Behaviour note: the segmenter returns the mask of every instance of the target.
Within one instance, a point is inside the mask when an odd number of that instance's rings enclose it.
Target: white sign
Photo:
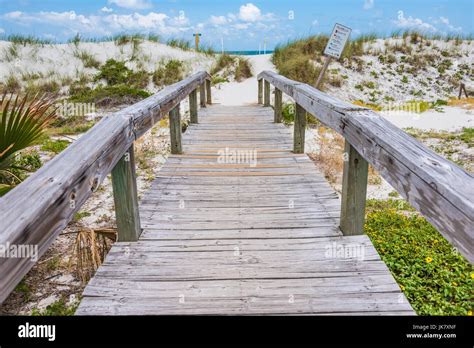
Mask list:
[[[351,29],[345,26],[336,23],[324,52],[324,55],[335,58],[335,59],[339,59],[342,53],[351,32]]]

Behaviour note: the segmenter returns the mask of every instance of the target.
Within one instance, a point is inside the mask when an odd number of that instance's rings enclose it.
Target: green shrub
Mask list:
[[[91,54],[85,51],[77,51],[79,52],[75,52],[74,56],[79,59],[83,62],[84,67],[89,68],[94,68],[98,69],[100,66],[100,61],[99,61]]]
[[[76,93],[71,96],[69,100],[72,102],[94,103],[98,106],[111,106],[125,104],[132,104],[150,96],[151,94],[144,90],[135,88],[124,84],[109,86],[100,86],[94,89],[88,87],[84,87],[75,91]]]
[[[288,124],[286,125],[291,124],[294,122],[295,110],[295,105],[292,103],[287,103],[283,105],[282,110],[282,119],[283,123]]]
[[[321,52],[323,52],[328,40],[328,36],[324,35],[318,35],[289,42],[284,45],[280,45],[276,47],[272,56],[272,61],[278,69],[279,73],[291,79],[300,81],[305,83],[314,84],[319,74],[320,69],[315,67],[313,61],[321,61]]]
[[[468,144],[468,147],[474,147],[474,128],[468,128],[464,127],[460,136],[460,140]]]
[[[220,76],[215,75],[217,76],[212,76],[211,83],[212,85],[216,85],[220,83],[223,83],[228,82],[230,81],[226,78],[224,78]]]
[[[226,68],[231,67],[235,62],[235,57],[232,56],[228,54],[225,53],[220,55],[219,56],[216,62],[211,69],[210,72],[211,75],[214,75],[219,72]]]
[[[248,60],[244,58],[240,57],[239,57],[237,61],[237,66],[235,72],[235,80],[239,82],[245,79],[252,77],[252,72],[250,64]]]
[[[26,179],[29,173],[34,172],[42,166],[42,162],[40,156],[36,150],[26,150],[17,154],[14,158],[11,165],[11,172],[22,181]]]
[[[319,69],[316,68],[308,56],[296,56],[280,64],[278,68],[280,74],[290,79],[310,84],[314,84],[319,74]]]
[[[34,316],[72,316],[75,312],[79,303],[78,302],[74,304],[68,306],[65,299],[63,298],[47,306],[44,310],[40,310],[35,308],[32,311],[31,315]]]
[[[411,207],[404,208],[405,202],[400,206],[396,200],[369,202],[367,206],[368,215],[366,219],[365,230],[381,257],[388,267],[418,315],[466,315],[472,312],[472,285],[474,277],[474,269],[425,219],[411,212]]]
[[[9,75],[5,83],[4,90],[4,92],[11,93],[15,93],[19,91],[21,87],[20,83],[18,79],[15,75],[11,74],[12,75]]]
[[[172,84],[177,82],[183,79],[184,73],[184,66],[183,62],[179,60],[171,59],[167,63],[163,65],[163,61],[160,65],[155,71],[152,78],[154,83],[158,86],[164,86]]]
[[[126,83],[128,82],[128,78],[132,71],[126,67],[125,62],[117,61],[113,59],[109,59],[100,69],[99,73],[95,77],[95,81],[100,81],[98,80],[103,79],[110,85],[114,85]]]
[[[69,146],[70,142],[65,140],[52,140],[48,138],[48,139],[45,140],[41,146],[41,150],[44,151],[48,151],[57,154],[61,152]]]
[[[180,39],[172,38],[167,41],[167,45],[171,46],[172,47],[179,48],[186,51],[191,49],[191,43],[188,41],[184,39]]]
[[[99,73],[95,76],[94,80],[97,81],[104,79],[109,86],[113,86],[123,84],[125,84],[133,88],[142,89],[148,86],[149,80],[149,76],[147,72],[143,70],[140,70],[135,72],[126,67],[125,62],[121,61],[116,61],[113,59],[109,59],[100,69]]]

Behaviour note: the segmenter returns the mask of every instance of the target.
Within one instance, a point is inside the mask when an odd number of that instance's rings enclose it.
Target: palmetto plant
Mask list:
[[[30,99],[27,94],[22,97],[3,94],[0,100],[0,196],[5,194],[21,181],[12,169],[22,170],[22,168],[15,166],[14,155],[20,151],[32,145],[42,134],[49,120],[55,116],[56,109],[52,108],[52,104],[56,101],[45,96],[36,96]]]

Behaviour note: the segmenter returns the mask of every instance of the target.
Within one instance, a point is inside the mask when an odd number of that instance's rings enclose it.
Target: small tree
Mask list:
[[[23,97],[3,94],[0,101],[0,197],[22,181],[11,169],[24,169],[15,166],[14,155],[20,151],[32,145],[42,134],[49,120],[55,116],[56,109],[51,109],[55,100],[42,96],[35,96],[30,101],[27,94]]]

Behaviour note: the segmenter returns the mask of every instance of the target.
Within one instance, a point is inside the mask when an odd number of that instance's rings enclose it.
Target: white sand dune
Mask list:
[[[266,70],[277,71],[271,61],[271,54],[266,54],[264,55],[258,55],[245,57],[251,62],[252,70],[254,76],[241,82],[232,82],[220,84],[215,90],[214,93],[213,102],[225,105],[236,105],[253,104],[257,102],[258,93],[257,76],[261,71]]]

